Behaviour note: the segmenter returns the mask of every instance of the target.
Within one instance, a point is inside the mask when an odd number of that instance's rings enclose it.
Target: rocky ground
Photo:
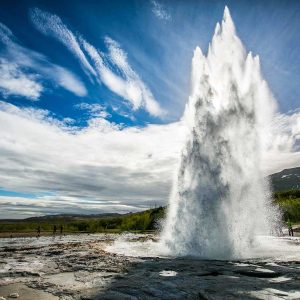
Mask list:
[[[300,261],[295,260],[289,261],[260,260],[238,261],[209,261],[194,259],[178,259],[150,257],[130,257],[105,251],[106,247],[116,239],[117,235],[94,234],[96,235],[82,235],[51,238],[47,237],[42,238],[0,239],[0,300],[14,298],[29,300],[41,299],[45,300],[60,299],[183,299],[300,299]],[[146,236],[137,235],[130,238],[136,240],[153,239],[151,235]]]

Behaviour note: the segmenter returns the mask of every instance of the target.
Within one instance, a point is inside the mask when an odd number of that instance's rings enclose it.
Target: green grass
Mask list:
[[[278,192],[274,193],[274,203],[279,205],[283,213],[283,218],[286,223],[289,219],[292,222],[297,223],[295,222],[300,222],[300,191],[299,189],[297,190],[293,190]]]
[[[59,229],[62,224],[64,233],[81,232],[89,232],[93,233],[100,232],[106,232],[115,233],[125,231],[131,231],[140,232],[153,230],[157,230],[160,219],[164,217],[165,210],[162,206],[158,208],[150,209],[145,211],[123,215],[115,217],[106,217],[94,218],[82,216],[73,220],[69,218],[65,218],[62,216],[54,217],[37,221],[27,220],[3,222],[0,223],[0,232],[36,232],[38,226],[41,226],[41,232],[51,232],[55,224],[57,227],[57,233],[59,233]]]

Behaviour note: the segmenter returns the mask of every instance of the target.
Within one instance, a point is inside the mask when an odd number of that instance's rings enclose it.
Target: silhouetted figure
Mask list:
[[[292,223],[289,219],[288,222],[288,230],[289,236],[294,236],[292,225]]]
[[[63,231],[63,226],[61,224],[60,229],[60,235],[62,235]]]
[[[53,230],[53,235],[56,235],[57,227],[58,226],[54,225]]]
[[[37,237],[40,237],[41,229],[41,228],[39,225],[37,228]]]

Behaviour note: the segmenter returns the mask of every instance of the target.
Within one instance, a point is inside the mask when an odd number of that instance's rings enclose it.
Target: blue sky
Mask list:
[[[35,103],[23,97],[6,97],[7,101],[19,105],[38,107],[49,110],[61,118],[73,118],[78,126],[83,126],[86,115],[85,110],[76,109],[76,105],[82,102],[106,105],[112,121],[130,125],[167,122],[178,120],[182,114],[189,90],[189,74],[193,49],[198,45],[205,51],[211,38],[216,22],[220,20],[225,4],[229,6],[239,34],[247,49],[259,55],[261,59],[263,72],[278,102],[282,113],[297,108],[300,94],[299,82],[300,74],[300,21],[299,17],[300,5],[299,1],[252,1],[250,5],[248,1],[165,1],[157,3],[159,9],[164,10],[166,16],[159,17],[155,13],[155,1],[62,1],[58,2],[48,1],[1,1],[0,21],[12,31],[19,45],[43,55],[50,62],[65,68],[76,76],[88,92],[83,95],[78,95],[48,82],[46,78],[36,79],[45,86]],[[132,112],[130,102],[110,90],[103,84],[91,80],[78,60],[63,43],[55,38],[52,33],[43,34],[32,21],[34,8],[59,17],[64,25],[76,36],[82,37],[101,52],[107,53],[105,38],[109,37],[116,41],[127,56],[128,62],[152,93],[154,98],[167,113],[161,118],[157,118],[142,108]],[[5,47],[1,46],[1,52],[5,57]],[[119,109],[119,111],[113,111],[112,106]],[[131,119],[123,116],[129,114]],[[39,70],[29,70],[34,73]],[[112,66],[113,72],[117,70]]]
[[[151,135],[158,130],[155,126],[166,125],[166,132],[180,120],[189,94],[191,61],[196,45],[206,52],[217,22],[221,20],[225,4],[229,7],[239,35],[247,50],[259,55],[263,74],[278,102],[279,112],[283,114],[291,114],[299,108],[300,88],[300,1],[291,1],[112,1],[24,1],[2,0],[0,6],[0,91],[3,110],[29,126],[27,132],[12,124],[10,136],[20,148],[11,150],[5,143],[2,149],[3,153],[11,153],[5,158],[8,167],[0,168],[3,176],[0,193],[6,200],[4,205],[10,217],[48,212],[39,208],[34,210],[29,202],[27,210],[12,209],[8,202],[20,199],[40,199],[62,203],[57,210],[67,207],[65,197],[73,206],[62,211],[91,213],[96,209],[104,209],[92,203],[106,203],[106,210],[132,211],[145,208],[157,203],[165,203],[170,185],[169,179],[158,190],[162,196],[143,189],[146,183],[141,183],[139,192],[135,192],[135,186],[131,182],[122,189],[128,191],[118,209],[115,203],[116,195],[101,193],[101,180],[95,184],[87,183],[81,188],[86,189],[86,196],[72,194],[75,185],[100,174],[93,169],[87,177],[87,169],[76,179],[70,164],[68,173],[60,174],[56,171],[45,176],[48,181],[44,184],[28,181],[33,176],[29,169],[40,170],[48,164],[52,153],[44,158],[33,154],[25,159],[24,149],[40,135],[39,143],[47,146],[47,151],[52,147],[57,149],[58,137],[51,139],[56,131],[66,140],[72,137],[85,134],[97,135],[90,130],[101,127],[101,133],[127,128],[132,143],[143,138],[135,137],[136,131]],[[3,174],[8,174],[13,163],[16,167],[13,172],[24,172],[23,179],[14,174],[7,178]],[[46,162],[35,169],[29,163],[29,159]],[[71,177],[68,191],[59,184]],[[107,167],[104,162],[98,171],[104,176]],[[28,134],[28,140],[24,139],[24,144],[19,142],[21,134]],[[166,161],[176,156],[165,156],[162,149],[160,153]],[[49,144],[42,139],[41,131],[48,137]],[[142,167],[137,176],[142,178],[145,171]],[[104,147],[100,137],[95,144]],[[3,126],[9,124],[3,115]],[[149,150],[149,159],[156,151]],[[58,186],[47,189],[50,183]],[[131,200],[145,197],[140,202]],[[156,142],[163,144],[160,136]],[[85,152],[77,149],[83,157]],[[60,130],[70,135],[63,136]],[[155,184],[162,180],[155,178]],[[96,155],[105,156],[104,152]],[[20,182],[14,185],[11,181]]]

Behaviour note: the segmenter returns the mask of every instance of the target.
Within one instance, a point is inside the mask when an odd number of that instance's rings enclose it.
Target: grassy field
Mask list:
[[[41,235],[47,235],[52,234],[54,225],[57,227],[57,234],[60,234],[60,226],[63,226],[63,233],[70,233],[85,232],[94,233],[99,232],[116,233],[126,231],[142,232],[156,230],[159,226],[159,222],[164,216],[165,210],[163,207],[151,209],[145,211],[110,217],[96,217],[94,218],[90,216],[66,217],[62,215],[55,217],[44,218],[36,220],[32,219],[28,220],[14,221],[0,221],[0,236],[10,236],[10,234],[16,235],[18,232],[21,236],[34,235],[37,233],[37,227],[40,226],[41,230]]]

